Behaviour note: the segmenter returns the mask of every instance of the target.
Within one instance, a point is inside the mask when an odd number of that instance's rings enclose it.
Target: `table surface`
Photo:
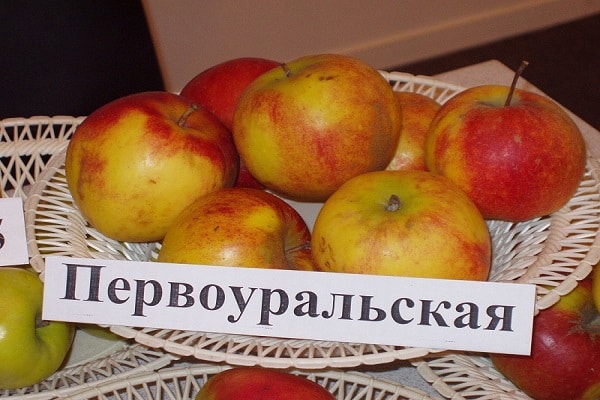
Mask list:
[[[433,78],[441,81],[458,85],[465,88],[487,84],[498,84],[507,86],[511,84],[515,72],[497,60],[490,60],[485,62],[450,71],[433,76]],[[435,398],[441,396],[426,382],[408,362],[392,363],[394,364],[362,368],[361,371],[369,373],[379,378],[383,378],[422,390]],[[565,109],[575,122],[581,131],[586,143],[590,156],[595,157],[600,156],[600,132],[575,115],[567,109]],[[543,88],[538,88],[521,77],[516,86],[520,88],[544,94]]]

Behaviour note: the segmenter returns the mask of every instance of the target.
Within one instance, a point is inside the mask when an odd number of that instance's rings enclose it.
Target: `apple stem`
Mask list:
[[[287,77],[289,77],[291,73],[291,72],[285,63],[282,63],[280,64],[282,68],[283,69],[286,76]]]
[[[394,194],[393,193],[390,197],[386,206],[386,211],[396,211],[400,209],[402,205],[398,196]]]
[[[198,105],[194,103],[192,103],[188,108],[181,116],[178,120],[177,122],[178,126],[183,127],[184,127],[186,121],[189,116],[198,109]]]
[[[515,90],[517,82],[522,73],[524,69],[528,66],[529,62],[525,60],[523,60],[518,68],[515,73],[505,104],[505,106],[509,106],[512,100],[513,94]]]

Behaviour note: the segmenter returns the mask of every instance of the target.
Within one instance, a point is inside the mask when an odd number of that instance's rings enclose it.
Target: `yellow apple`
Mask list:
[[[443,176],[426,171],[376,171],[357,176],[344,183],[324,204],[316,218],[312,234],[312,250],[316,268],[320,271],[447,279],[486,280],[491,266],[491,237],[485,221],[475,205],[460,188]]]
[[[67,148],[65,170],[68,187],[75,203],[84,217],[102,234],[116,240],[134,242],[156,241],[162,239],[174,219],[183,209],[200,196],[234,184],[238,168],[238,156],[230,133],[214,116],[183,97],[165,92],[143,92],[117,99],[101,107],[89,115],[76,130]]]
[[[184,210],[177,218],[163,240],[157,261],[166,262],[211,265],[282,269],[313,270],[310,248],[310,231],[300,214],[289,204],[269,192],[252,188],[235,187],[222,189],[199,198]]]
[[[386,169],[391,170],[427,170],[425,162],[425,145],[428,129],[436,113],[440,107],[440,104],[428,96],[414,92],[394,92],[397,98],[401,109],[402,121],[402,128],[399,141],[393,158]]]
[[[401,116],[398,112],[397,100],[390,85],[377,70],[357,59],[336,54],[323,54],[302,57],[265,72],[253,81],[241,95],[235,110],[232,132],[241,160],[251,174],[262,184],[276,193],[296,200],[323,201],[349,178],[365,172],[385,169],[392,158],[398,142],[401,126]]]

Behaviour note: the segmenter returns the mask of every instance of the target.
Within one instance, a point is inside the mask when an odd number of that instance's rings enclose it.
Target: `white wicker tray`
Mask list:
[[[94,387],[85,388],[78,392],[73,393],[64,399],[79,400],[96,399],[100,400],[119,399],[157,399],[184,400],[193,399],[208,378],[230,367],[211,364],[196,364],[171,367],[153,372],[130,376],[125,379],[114,379]],[[365,374],[354,372],[345,372],[336,370],[314,371],[303,370],[299,371],[290,370],[289,372],[306,377],[318,383],[329,390],[339,400],[399,400],[406,399],[423,400],[432,399],[425,392],[382,379],[377,379]]]
[[[493,400],[502,399],[531,400],[531,398],[518,389],[499,372],[493,366],[489,357],[478,355],[470,355],[459,353],[450,353],[442,356],[426,360],[414,361],[413,365],[417,368],[418,373],[439,393],[446,398],[454,400]]]
[[[100,382],[109,377],[120,376],[154,370],[166,366],[178,357],[174,355],[138,344],[133,344],[122,341],[99,340],[78,329],[72,348],[63,368],[44,381],[36,385],[15,390],[0,390],[0,397],[16,397],[24,399],[50,399],[62,394],[66,394],[82,386]],[[65,116],[54,117],[12,118],[0,121],[0,197],[19,197],[25,200],[31,187],[54,154],[59,153],[66,147],[68,140],[75,128],[83,119]]]

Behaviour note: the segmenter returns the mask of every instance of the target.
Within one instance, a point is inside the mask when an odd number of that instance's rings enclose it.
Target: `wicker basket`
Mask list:
[[[138,375],[130,376],[125,379],[114,379],[94,387],[85,388],[70,395],[65,399],[80,400],[96,399],[100,400],[119,399],[175,399],[182,400],[193,399],[206,380],[219,372],[232,367],[210,364],[176,366]],[[339,400],[400,400],[405,399],[424,400],[433,399],[422,391],[381,379],[377,379],[365,374],[354,372],[344,372],[336,370],[316,371],[295,371],[291,370],[288,372],[307,377],[329,390]]]
[[[0,390],[0,397],[17,397],[25,399],[50,399],[62,394],[66,394],[85,385],[101,382],[108,377],[120,376],[154,370],[168,365],[177,357],[159,350],[141,345],[115,341],[88,340],[85,333],[78,330],[66,366],[52,376],[36,385],[15,390]],[[69,139],[76,127],[84,119],[64,116],[54,117],[12,118],[0,121],[0,192],[2,197],[19,197],[25,200],[31,187],[54,154],[59,153],[65,149]],[[95,357],[87,358],[78,357],[84,350],[88,353],[95,353]],[[95,345],[90,349],[90,342]]]
[[[439,393],[446,398],[454,400],[493,400],[502,399],[531,400],[531,398],[518,389],[499,372],[493,366],[489,357],[478,355],[470,355],[458,353],[452,353],[427,360],[414,361],[413,365],[417,368],[418,373]]]
[[[293,340],[173,330],[111,326],[111,331],[152,348],[163,349],[175,355],[190,356],[199,360],[239,365],[259,365],[270,367],[309,370],[332,367],[346,368],[361,365],[383,364],[401,359],[411,360],[423,377],[430,382],[443,395],[450,398],[500,398],[521,398],[522,394],[499,376],[484,358],[460,354],[448,355],[444,350],[302,340]],[[600,258],[597,234],[600,224],[600,187],[598,174],[600,167],[597,160],[588,159],[586,173],[577,192],[565,207],[553,215],[520,223],[493,221],[488,222],[493,241],[493,264],[490,280],[495,281],[536,284],[538,291],[536,311],[549,307],[574,288],[579,280],[588,275]],[[37,182],[26,202],[26,217],[28,240],[32,264],[43,278],[44,258],[49,255],[138,260],[142,261],[155,259],[160,243],[121,243],[104,237],[87,225],[75,208],[67,188],[64,173],[64,151],[59,151],[50,161],[47,156],[42,162],[49,164],[41,175],[32,177],[28,183]],[[397,91],[410,91],[424,94],[442,103],[464,89],[425,77],[395,72],[381,72]]]

